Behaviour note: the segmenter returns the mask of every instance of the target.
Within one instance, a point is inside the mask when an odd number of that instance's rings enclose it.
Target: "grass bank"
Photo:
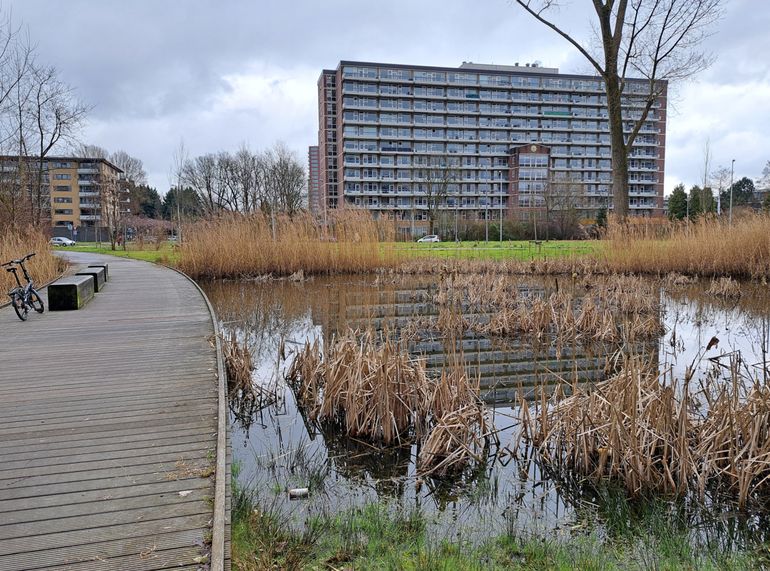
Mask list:
[[[703,541],[693,536],[692,525],[679,505],[658,500],[632,505],[620,495],[613,493],[606,512],[575,522],[570,531],[550,536],[524,535],[513,529],[491,528],[489,538],[479,544],[462,539],[462,530],[449,530],[443,535],[430,530],[430,516],[417,510],[400,507],[395,503],[371,503],[339,512],[312,515],[296,526],[275,507],[276,502],[236,485],[233,489],[232,538],[234,568],[243,571],[270,569],[454,570],[629,569],[754,569],[767,564],[766,551],[760,547],[741,550]]]
[[[0,233],[0,263],[4,263],[12,259],[18,259],[31,252],[35,252],[36,256],[24,264],[37,285],[41,285],[50,281],[55,278],[64,271],[66,264],[60,259],[54,256],[49,245],[47,236],[40,231],[30,230]],[[12,274],[5,271],[0,271],[0,285],[3,295],[16,284]],[[0,304],[5,303],[9,298],[0,299]],[[20,273],[19,278],[24,282],[23,277]]]
[[[144,244],[143,246],[129,242],[125,250],[121,246],[113,251],[108,243],[104,242],[100,243],[94,242],[79,242],[76,246],[64,248],[62,250],[110,255],[171,265],[176,265],[178,261],[179,256],[177,248],[170,242],[164,242],[157,246]]]
[[[425,257],[458,259],[463,260],[513,260],[528,261],[534,259],[544,259],[591,255],[597,254],[602,249],[602,242],[594,240],[577,240],[573,241],[531,241],[475,242],[399,243],[393,246],[394,250],[400,257],[409,259]]]

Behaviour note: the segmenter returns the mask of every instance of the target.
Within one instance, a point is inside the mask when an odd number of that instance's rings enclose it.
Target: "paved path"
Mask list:
[[[193,283],[172,270],[147,263],[96,255],[68,253],[75,265],[107,260],[110,280],[105,289],[80,311],[31,313],[27,322],[20,322],[10,307],[0,309],[0,571],[43,569],[100,570],[208,569],[200,558],[209,552],[214,518],[215,470],[219,402],[216,352],[210,341],[214,329],[207,304]]]

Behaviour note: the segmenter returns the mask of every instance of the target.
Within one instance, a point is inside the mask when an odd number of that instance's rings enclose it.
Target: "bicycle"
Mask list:
[[[12,260],[0,265],[6,267],[6,271],[13,273],[18,286],[10,290],[8,294],[11,299],[11,303],[16,313],[20,320],[26,321],[30,308],[41,314],[44,312],[44,305],[42,299],[37,291],[34,287],[34,283],[23,263],[33,257],[36,253],[31,253],[18,260]],[[22,285],[17,272],[18,268],[14,266],[19,266],[27,283],[26,285]]]

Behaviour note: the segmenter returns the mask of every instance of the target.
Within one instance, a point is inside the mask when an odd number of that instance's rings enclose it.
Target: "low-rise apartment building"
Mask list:
[[[91,233],[106,226],[126,212],[129,187],[121,169],[106,159],[57,156],[45,157],[42,162],[36,157],[19,158],[12,156],[1,157],[4,184],[13,184],[26,189],[23,194],[28,192],[37,185],[38,175],[42,168],[40,200],[42,210],[48,213],[55,234],[68,236],[79,231]]]

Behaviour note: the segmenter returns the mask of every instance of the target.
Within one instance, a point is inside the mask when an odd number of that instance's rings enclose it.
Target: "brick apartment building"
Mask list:
[[[603,84],[597,76],[570,75],[534,64],[508,66],[465,63],[456,68],[341,61],[335,70],[323,70],[318,82],[319,139],[318,144],[319,184],[310,186],[309,203],[312,210],[353,205],[395,217],[403,229],[425,233],[431,191],[427,186],[435,183],[436,168],[447,174],[441,208],[465,220],[497,219],[501,217],[526,219],[532,212],[550,208],[576,208],[585,222],[594,219],[600,207],[612,208],[610,138]],[[666,128],[666,95],[665,90],[642,127],[630,154],[629,206],[632,214],[647,216],[662,214]],[[642,103],[632,95],[644,93],[648,85],[639,79],[627,83],[624,113],[629,120],[640,116]]]

